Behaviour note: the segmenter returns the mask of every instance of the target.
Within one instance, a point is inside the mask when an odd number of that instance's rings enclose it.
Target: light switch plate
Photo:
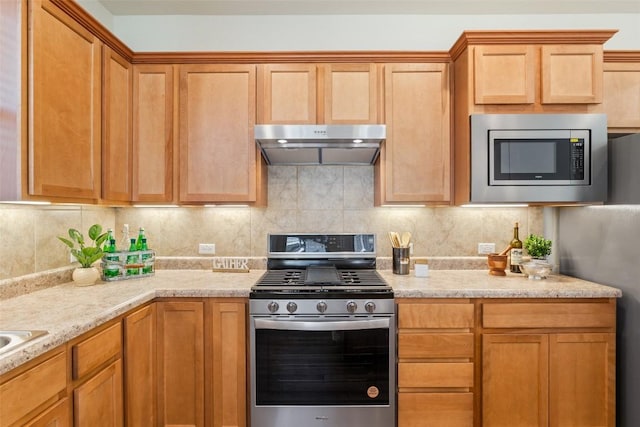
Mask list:
[[[495,243],[478,243],[478,254],[481,255],[485,255],[493,253],[495,253]]]
[[[204,255],[214,255],[215,253],[215,244],[211,243],[200,243],[199,246],[199,254]]]

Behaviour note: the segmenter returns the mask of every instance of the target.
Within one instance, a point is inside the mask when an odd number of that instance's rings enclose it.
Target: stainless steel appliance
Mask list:
[[[256,142],[260,148],[267,163],[273,165],[372,165],[378,157],[381,144],[386,137],[386,126],[377,124],[347,125],[324,125],[256,125],[254,130]]]
[[[251,426],[256,427],[392,427],[396,425],[396,329],[395,308],[392,290],[375,270],[375,236],[370,234],[279,234],[269,236],[268,270],[252,288],[250,295],[250,342]]]
[[[471,116],[471,202],[583,202],[604,202],[607,197],[607,153],[606,114],[482,114]]]

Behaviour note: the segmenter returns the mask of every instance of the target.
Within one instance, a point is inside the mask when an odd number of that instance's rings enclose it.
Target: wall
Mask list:
[[[306,16],[302,15],[218,16],[205,15],[201,16],[113,16],[113,32],[134,51],[244,51],[385,50],[407,50],[448,51],[464,30],[509,29],[618,29],[619,31],[604,47],[609,50],[640,49],[640,12],[633,14],[498,15],[477,14],[441,15],[324,15]]]
[[[624,296],[618,301],[617,342],[617,425],[621,427],[634,427],[640,425],[640,408],[637,404],[637,400],[640,395],[640,267],[638,245],[640,241],[640,205],[618,205],[576,208],[561,208],[559,216],[559,250],[561,273],[620,288]]]
[[[276,232],[373,232],[378,236],[378,256],[391,256],[387,231],[412,231],[415,244],[415,256],[475,256],[478,242],[495,242],[499,251],[511,241],[513,221],[521,222],[521,237],[530,232],[542,233],[542,208],[517,208],[405,207],[399,208],[373,207],[373,167],[309,166],[269,166],[269,204],[267,208],[230,207],[132,208],[73,207],[67,206],[43,207],[0,206],[0,260],[0,279],[68,265],[68,255],[55,236],[64,234],[70,226],[85,230],[96,221],[106,227],[115,227],[118,239],[123,223],[129,224],[132,232],[144,225],[150,246],[161,256],[197,256],[198,243],[216,243],[216,256],[266,256],[266,234]]]

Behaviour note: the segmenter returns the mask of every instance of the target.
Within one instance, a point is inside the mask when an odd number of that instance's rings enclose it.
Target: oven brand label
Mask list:
[[[379,389],[375,386],[370,386],[367,390],[367,396],[373,399],[379,396]]]

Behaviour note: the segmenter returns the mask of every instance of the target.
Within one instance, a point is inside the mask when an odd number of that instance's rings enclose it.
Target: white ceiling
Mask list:
[[[353,15],[371,15],[386,14],[395,15],[418,14],[585,14],[612,13],[640,13],[640,0],[452,0],[277,0],[97,0],[114,16],[125,15]]]

